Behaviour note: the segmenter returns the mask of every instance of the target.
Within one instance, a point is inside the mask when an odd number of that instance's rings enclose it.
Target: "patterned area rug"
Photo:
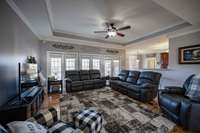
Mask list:
[[[104,133],[165,133],[173,129],[176,125],[171,121],[165,118],[159,111],[158,105],[154,102],[147,104],[137,101],[122,94],[107,87],[107,88],[96,90],[92,90],[72,93],[64,96],[61,100],[60,106],[61,114],[61,119],[64,121],[71,121],[71,113],[87,107],[92,107],[96,109],[103,114],[104,118],[104,127],[101,132]]]

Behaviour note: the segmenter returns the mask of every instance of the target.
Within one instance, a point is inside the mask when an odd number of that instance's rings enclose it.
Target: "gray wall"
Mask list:
[[[38,61],[39,59],[39,41],[37,38],[13,11],[4,0],[0,0],[0,28],[1,26],[0,33],[0,82],[1,80],[0,87],[0,106],[7,102],[8,100],[17,94],[17,88],[18,68],[18,62],[24,62],[26,58],[26,57],[31,55],[36,57]]]
[[[42,73],[45,75],[43,76],[47,76],[47,51],[64,52],[76,52],[80,53],[97,54],[110,55],[112,55],[106,52],[107,48],[96,47],[88,46],[73,44],[66,44],[67,45],[71,45],[75,48],[71,50],[69,50],[57,49],[53,47],[52,48],[52,44],[54,44],[57,42],[45,42],[41,41],[40,52],[40,58]],[[125,50],[118,50],[120,52],[117,55],[121,56],[121,62],[122,68],[125,68]],[[62,43],[64,46],[65,44],[66,43]]]
[[[171,38],[169,41],[169,70],[164,72],[163,75],[167,80],[168,78],[168,83],[164,83],[166,84],[171,85],[182,85],[184,81],[188,76],[192,74],[196,74],[200,73],[200,64],[179,64],[178,61],[178,48],[180,47],[193,45],[200,44],[200,32],[196,32],[196,33],[189,34],[182,36],[174,38]]]

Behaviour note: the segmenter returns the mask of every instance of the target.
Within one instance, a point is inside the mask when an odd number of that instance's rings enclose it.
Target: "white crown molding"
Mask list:
[[[22,18],[21,19],[33,33],[40,39],[41,39],[40,35],[38,34],[36,30],[34,30],[33,26],[31,24],[22,12],[18,7],[13,0],[6,0],[6,1],[8,4],[12,9],[13,11],[14,9],[14,12],[20,17],[18,18]]]
[[[153,32],[147,34],[142,37],[140,37],[136,39],[125,44],[125,46],[128,46],[126,47],[133,45],[138,42],[139,42],[152,38],[157,37],[163,35],[165,35],[171,32],[187,27],[192,25],[188,23],[183,21],[183,22],[176,23],[167,27],[163,28]]]
[[[170,35],[170,34],[166,36],[170,39],[182,36],[190,34],[197,32],[200,32],[200,27],[199,29],[195,29],[183,32],[177,33]]]
[[[44,37],[40,40],[45,41],[54,41],[66,43],[70,43],[80,45],[82,45],[96,47],[108,48],[117,49],[123,49],[124,51],[125,47],[121,45],[120,45],[105,43],[95,42],[83,40],[74,39],[70,38],[60,37],[54,36],[50,36],[52,37]]]
[[[157,36],[163,35],[163,34],[167,35],[168,38],[173,38],[196,32],[200,31],[200,28],[196,29],[191,29],[188,31],[179,32],[175,33],[168,33],[170,32],[178,30],[179,28],[183,28],[188,26],[186,22],[177,23],[168,27],[161,29],[160,29],[157,31],[147,34],[144,36],[129,42],[125,43],[124,44],[123,42],[124,46],[121,44],[120,46],[118,43],[118,45],[111,42],[100,42],[93,40],[88,39],[88,40],[81,39],[77,38],[78,39],[67,37],[60,37],[56,36],[48,37],[44,37],[37,32],[26,17],[25,16],[13,0],[6,0],[6,1],[8,4],[21,19],[34,34],[41,40],[57,41],[71,43],[76,43],[80,45],[85,45],[89,46],[102,47],[120,49],[124,49],[135,44],[135,43],[140,42],[146,40],[150,39],[148,38],[153,38]],[[53,17],[51,1],[49,0],[44,0],[47,10],[48,16],[52,34],[54,33],[55,27]]]
[[[48,15],[49,21],[51,27],[51,31],[53,35],[53,32],[55,29],[54,23],[52,10],[52,6],[50,0],[44,0],[45,2]]]

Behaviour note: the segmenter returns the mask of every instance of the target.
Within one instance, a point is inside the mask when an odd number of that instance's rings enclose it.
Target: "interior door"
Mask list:
[[[168,60],[169,56],[168,58],[168,53],[164,52],[166,53],[161,53],[160,56],[160,60],[161,64],[160,68],[162,69],[166,69],[168,66],[168,62],[169,58]]]

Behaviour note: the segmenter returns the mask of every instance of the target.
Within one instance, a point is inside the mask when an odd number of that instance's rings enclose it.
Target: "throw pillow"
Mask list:
[[[189,85],[188,89],[186,93],[186,97],[187,95],[191,100],[195,101],[200,102],[200,74],[199,74],[195,76],[194,76],[190,84]]]
[[[5,128],[1,125],[0,126],[0,133],[8,133]]]
[[[74,129],[74,126],[73,125],[69,123],[65,123],[61,121],[58,122],[50,128],[49,129],[48,131],[51,133],[84,133],[79,129]]]
[[[7,124],[7,125],[11,132],[12,133],[47,133],[47,130],[41,125],[40,124],[26,121],[16,121],[12,122]]]

